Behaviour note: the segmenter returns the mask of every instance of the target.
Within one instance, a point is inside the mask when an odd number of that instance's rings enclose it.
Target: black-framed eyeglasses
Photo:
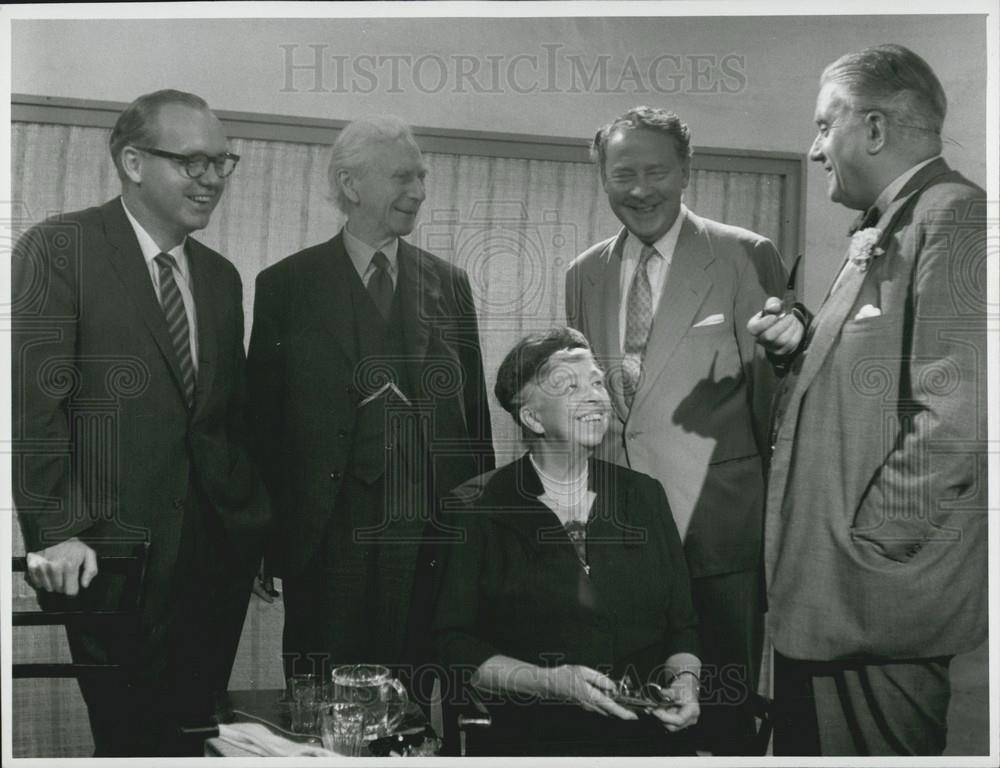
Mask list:
[[[189,178],[198,179],[207,172],[210,162],[214,167],[217,175],[221,178],[228,177],[234,170],[240,159],[239,155],[229,152],[222,153],[218,155],[211,156],[201,153],[186,155],[174,153],[156,148],[135,146],[134,148],[152,155],[172,160],[180,164]]]

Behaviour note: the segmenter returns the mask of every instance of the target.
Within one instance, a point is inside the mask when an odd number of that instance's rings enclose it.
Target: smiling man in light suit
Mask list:
[[[775,443],[769,480],[765,553],[776,690],[775,754],[869,755],[940,754],[945,748],[951,656],[975,648],[986,636],[987,530],[986,507],[986,215],[984,191],[950,169],[940,154],[947,99],[938,78],[923,59],[899,45],[883,45],[841,57],[822,72],[815,116],[818,132],[809,156],[825,169],[830,200],[862,212],[841,270],[808,330],[773,297],[748,326],[787,369],[778,401]]]
[[[615,236],[593,246],[576,259],[566,275],[567,322],[587,336],[608,373],[615,415],[601,450],[602,457],[651,475],[663,484],[685,546],[704,654],[700,746],[717,754],[749,753],[754,724],[749,705],[757,684],[763,632],[760,567],[767,424],[774,377],[744,323],[766,297],[781,291],[785,282],[784,268],[772,242],[752,232],[699,217],[682,205],[682,194],[689,181],[691,148],[688,128],[675,114],[638,106],[599,130],[592,149],[612,209],[625,227]]]

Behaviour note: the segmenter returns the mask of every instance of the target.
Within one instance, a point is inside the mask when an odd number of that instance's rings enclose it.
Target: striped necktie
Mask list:
[[[659,252],[653,246],[643,245],[627,297],[627,307],[624,357],[623,362],[623,392],[626,405],[631,409],[641,375],[642,362],[651,328],[653,317],[652,289],[647,270],[648,261]]]
[[[155,257],[159,272],[160,292],[160,301],[166,320],[168,331],[177,359],[182,377],[186,401],[189,408],[194,404],[195,372],[191,353],[188,317],[181,294],[174,275],[177,264],[172,255],[161,253]]]

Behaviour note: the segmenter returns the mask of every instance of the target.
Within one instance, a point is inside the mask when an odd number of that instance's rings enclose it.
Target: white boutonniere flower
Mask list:
[[[870,266],[872,259],[884,253],[884,249],[877,247],[877,243],[882,239],[883,231],[873,226],[856,232],[852,237],[849,250],[849,260],[861,273],[866,272]]]

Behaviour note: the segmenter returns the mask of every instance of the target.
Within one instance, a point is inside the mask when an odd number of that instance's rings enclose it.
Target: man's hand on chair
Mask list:
[[[37,552],[29,552],[26,556],[28,581],[36,590],[76,596],[81,588],[87,588],[98,573],[97,554],[91,547],[74,537]]]

